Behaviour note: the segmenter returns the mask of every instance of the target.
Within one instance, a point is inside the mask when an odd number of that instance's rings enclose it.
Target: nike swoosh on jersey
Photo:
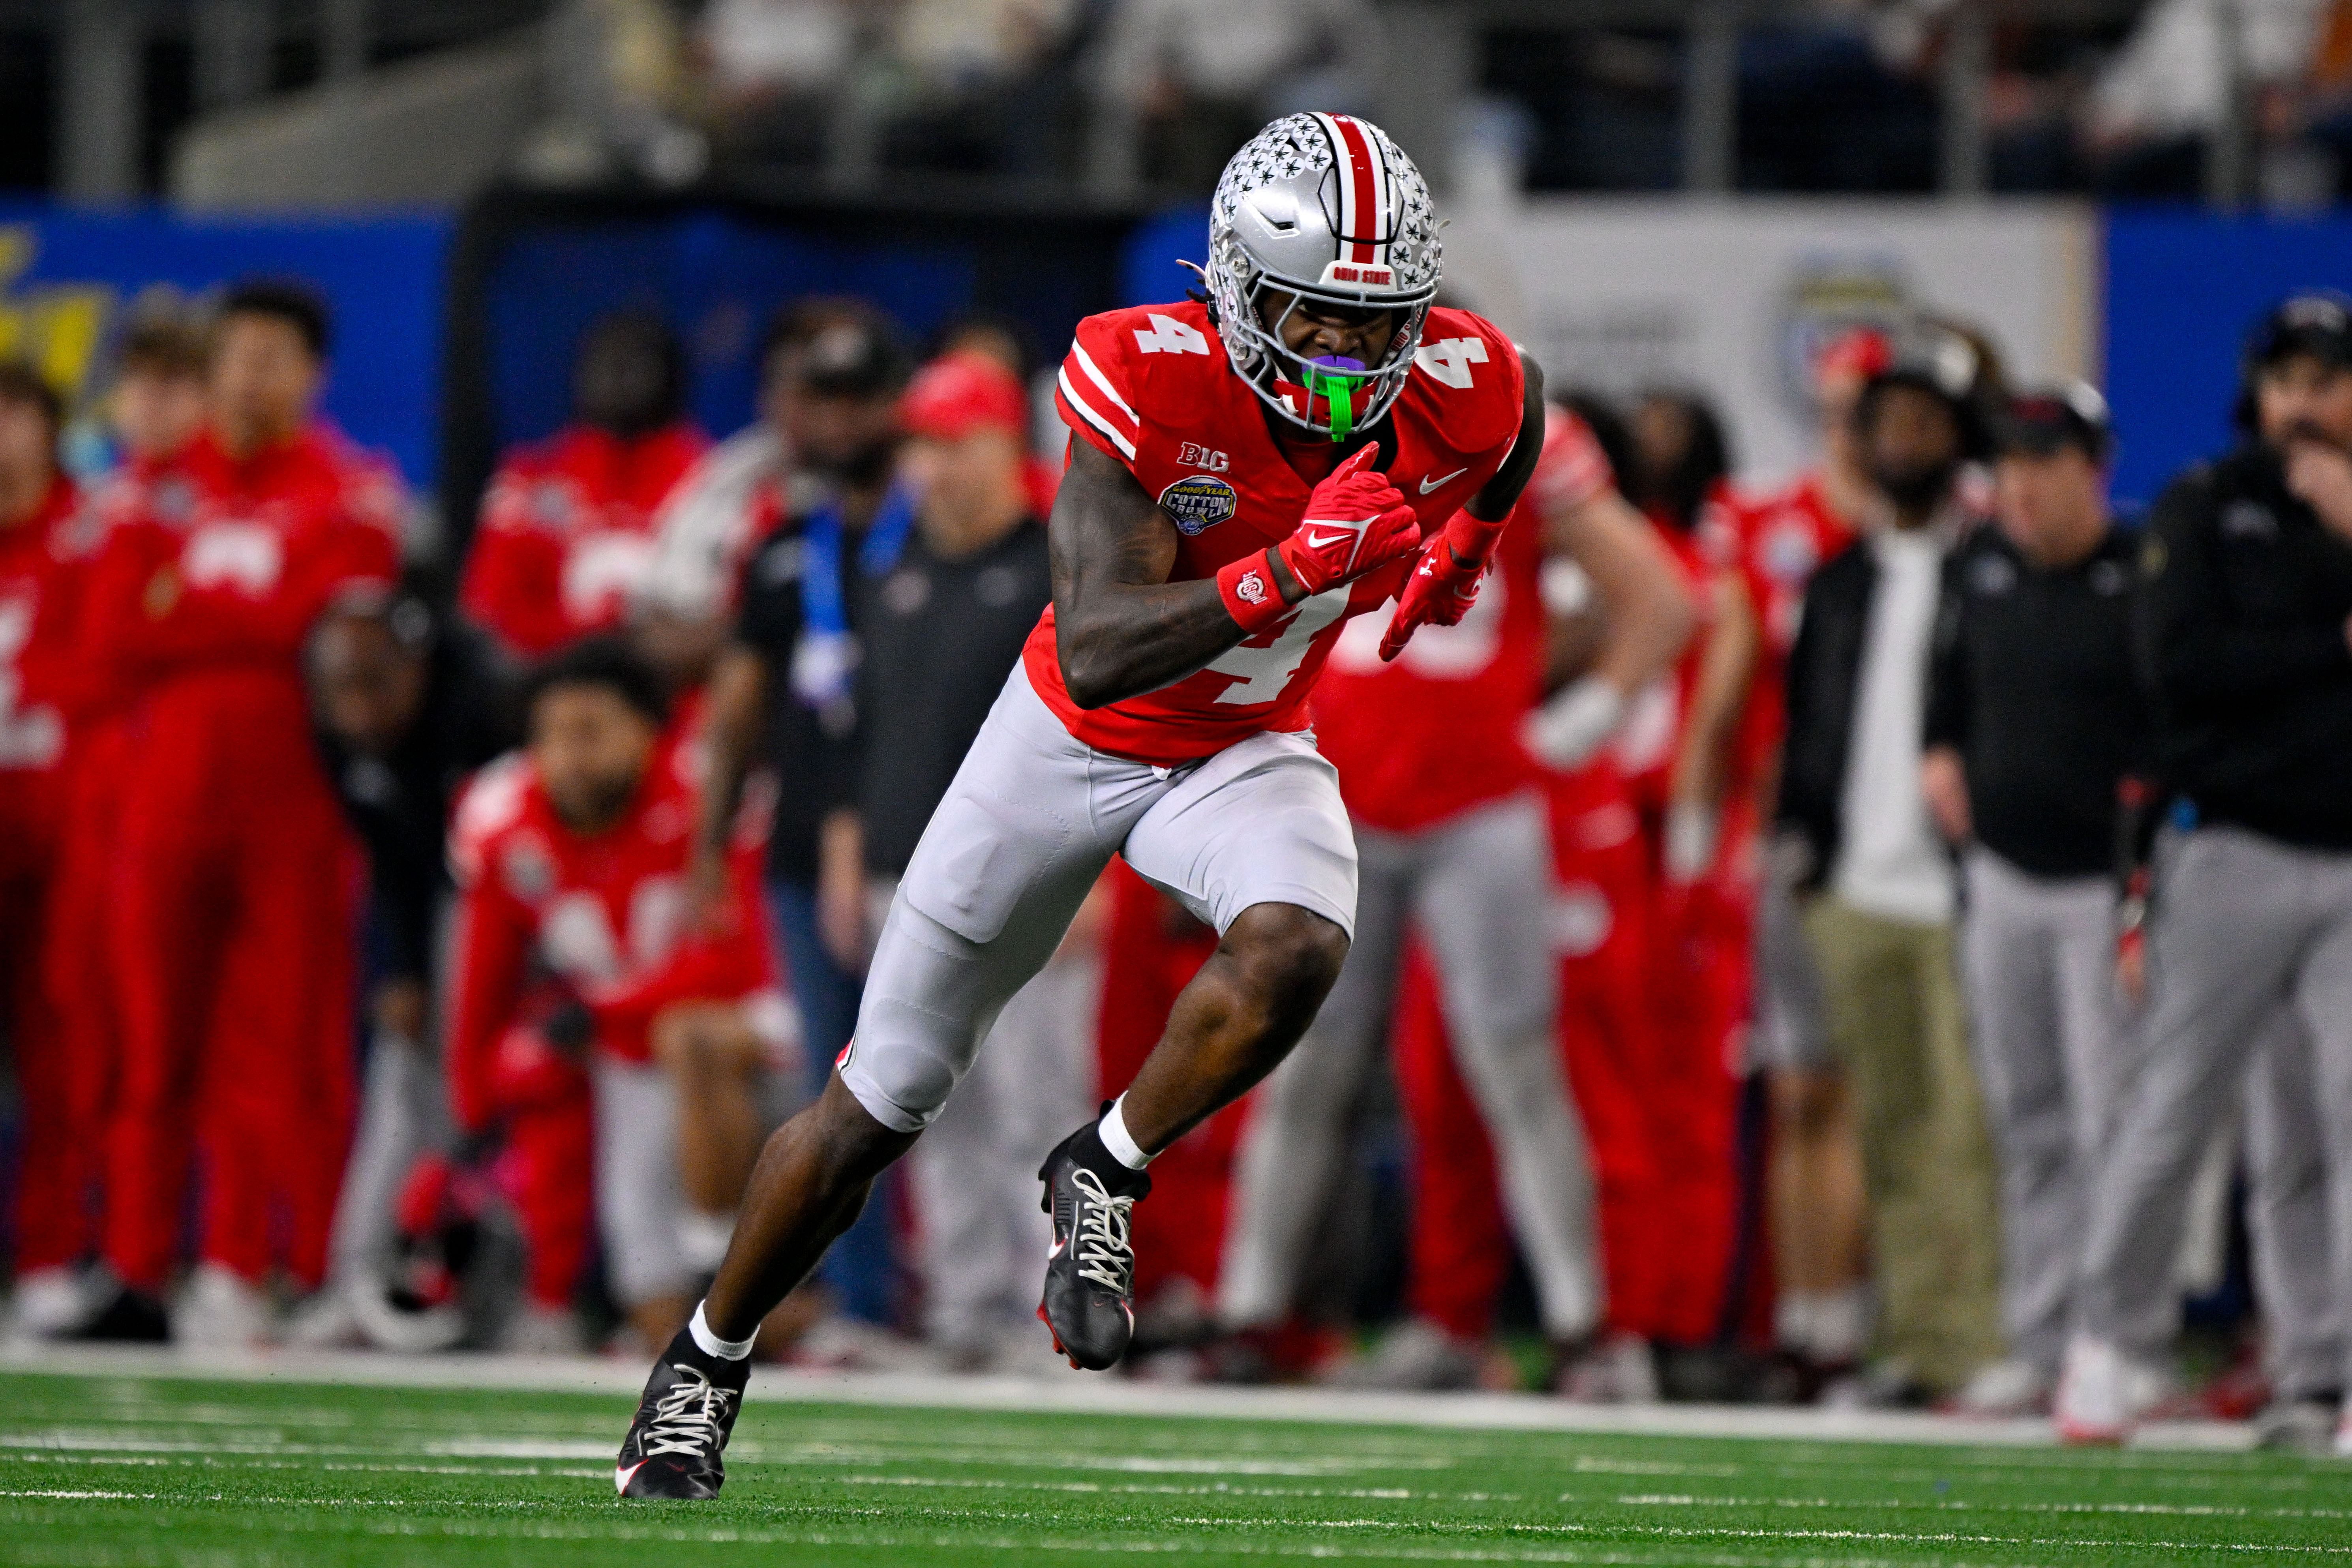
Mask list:
[[[1467,471],[1466,465],[1446,475],[1433,479],[1423,479],[1419,485],[1419,493],[1423,496],[1431,494]]]

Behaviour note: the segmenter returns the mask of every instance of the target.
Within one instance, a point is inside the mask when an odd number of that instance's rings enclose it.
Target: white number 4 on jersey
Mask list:
[[[1468,389],[1474,384],[1471,365],[1488,363],[1488,351],[1484,340],[1475,337],[1444,339],[1433,343],[1424,343],[1415,351],[1415,360],[1419,366],[1443,384],[1459,389]]]
[[[1150,317],[1151,331],[1137,330],[1135,335],[1139,350],[1145,353],[1162,353],[1209,354],[1210,351],[1206,337],[1193,327],[1163,314],[1153,313]]]

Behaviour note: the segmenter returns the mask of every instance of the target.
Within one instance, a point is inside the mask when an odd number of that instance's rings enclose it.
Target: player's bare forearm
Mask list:
[[[1511,449],[1500,468],[1465,506],[1473,517],[1490,522],[1507,518],[1517,504],[1541,456],[1546,430],[1546,411],[1543,374],[1538,363],[1522,351],[1520,360],[1525,385],[1522,426]]]
[[[1760,634],[1752,599],[1737,573],[1725,571],[1707,586],[1716,612],[1703,652],[1683,750],[1676,759],[1671,789],[1675,800],[1711,807],[1719,805],[1727,790],[1731,767],[1731,752],[1760,652]]]
[[[738,815],[743,785],[762,727],[766,672],[763,660],[748,647],[734,644],[720,651],[709,681],[705,730],[707,755],[697,839],[697,854],[714,864],[724,859]]]
[[[1612,488],[1578,505],[1546,516],[1546,548],[1567,554],[1585,569],[1601,605],[1604,626],[1601,647],[1590,668],[1628,697],[1664,669],[1682,653],[1696,626],[1696,608],[1672,558],[1651,524]]]
[[[1065,684],[1077,706],[1092,710],[1158,689],[1198,671],[1242,639],[1245,633],[1226,610],[1214,580],[1168,583],[1180,535],[1154,500],[1126,469],[1085,441],[1078,441],[1055,505],[1049,529],[1057,645]],[[1276,577],[1286,601],[1296,602],[1299,590],[1286,572]]]

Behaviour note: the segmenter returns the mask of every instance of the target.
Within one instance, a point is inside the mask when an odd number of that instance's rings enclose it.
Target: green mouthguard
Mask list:
[[[1335,443],[1344,440],[1352,431],[1354,425],[1352,400],[1353,377],[1308,363],[1304,367],[1307,374],[1307,388],[1310,397],[1319,395],[1324,397],[1330,411],[1329,438]]]

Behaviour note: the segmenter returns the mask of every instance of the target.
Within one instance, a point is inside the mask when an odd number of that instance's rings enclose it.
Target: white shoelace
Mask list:
[[[681,1363],[673,1363],[693,1380],[679,1384],[659,1398],[653,1421],[646,1427],[643,1454],[648,1458],[659,1455],[703,1455],[718,1445],[719,1425],[736,1394],[713,1384],[699,1370]]]
[[[1113,1196],[1098,1176],[1082,1165],[1073,1170],[1070,1182],[1081,1194],[1075,1216],[1078,1276],[1125,1297],[1133,1264],[1133,1253],[1129,1233],[1134,1198]]]

